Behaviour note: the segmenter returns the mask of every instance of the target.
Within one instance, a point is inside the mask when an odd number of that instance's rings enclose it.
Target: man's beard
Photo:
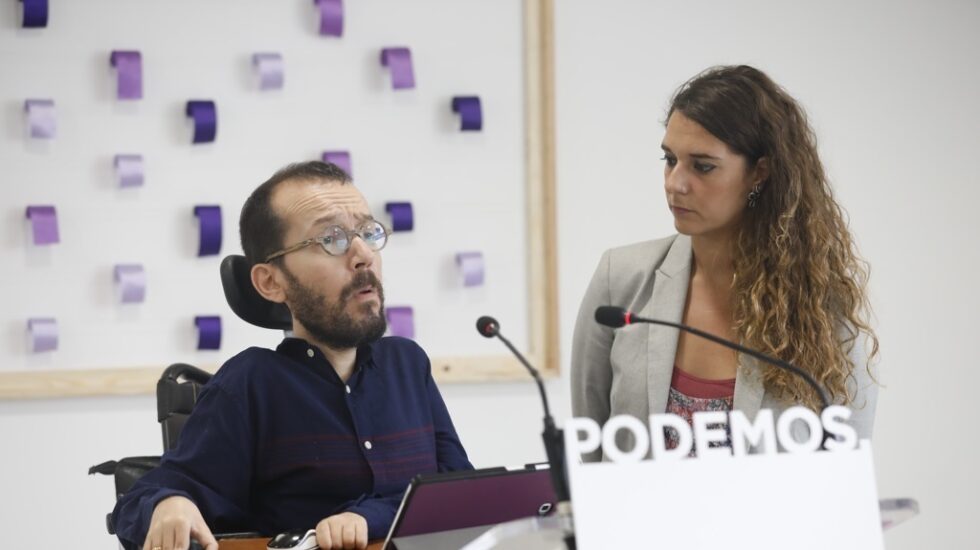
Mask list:
[[[329,302],[323,294],[303,284],[287,269],[283,265],[283,272],[290,285],[286,292],[292,316],[303,325],[310,334],[320,342],[334,349],[344,349],[355,348],[365,343],[374,342],[382,337],[387,327],[384,311],[384,296],[381,283],[372,271],[360,271],[349,284],[345,286],[336,302]],[[372,303],[365,303],[360,306],[365,316],[361,321],[355,321],[346,309],[352,297],[368,284],[374,287],[379,299],[378,314],[372,313]]]

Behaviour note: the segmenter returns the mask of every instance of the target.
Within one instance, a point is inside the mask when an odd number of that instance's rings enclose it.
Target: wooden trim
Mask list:
[[[528,86],[527,103],[536,105],[536,109],[527,109],[527,119],[536,121],[536,131],[527,133],[540,141],[534,146],[528,145],[528,165],[532,164],[531,159],[536,158],[540,171],[536,178],[528,173],[529,231],[537,245],[528,252],[538,257],[529,259],[533,279],[529,285],[535,296],[541,296],[541,303],[537,304],[538,309],[531,312],[533,330],[542,332],[537,338],[532,340],[532,350],[543,358],[542,370],[557,376],[560,371],[558,273],[557,250],[555,100],[554,61],[554,19],[553,0],[527,0],[538,13],[535,29],[528,30],[528,48],[533,47],[538,52],[536,65],[528,70],[527,81],[536,83],[536,88]]]
[[[558,309],[555,166],[555,141],[553,0],[524,0],[525,140],[528,246],[528,281],[529,349],[525,350],[529,362],[538,367],[545,378],[556,378],[559,373]],[[15,399],[144,394],[152,393],[164,366],[152,367],[0,372],[0,399]],[[439,382],[472,382],[522,380],[528,379],[528,374],[513,356],[503,355],[491,356],[432,358],[433,375]],[[204,366],[205,370],[214,371],[216,366]]]

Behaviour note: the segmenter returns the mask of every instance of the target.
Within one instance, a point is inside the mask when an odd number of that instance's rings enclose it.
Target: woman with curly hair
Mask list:
[[[879,343],[869,323],[866,263],[858,256],[842,210],[835,200],[817,152],[815,137],[799,104],[761,71],[746,65],[710,68],[682,85],[671,100],[663,143],[665,193],[678,235],[612,249],[603,255],[584,298],[575,327],[572,357],[572,403],[574,416],[587,416],[602,424],[613,415],[628,414],[646,421],[648,415],[669,412],[690,419],[695,411],[739,409],[752,419],[761,408],[779,411],[797,404],[819,411],[820,399],[803,379],[693,335],[659,325],[632,325],[617,331],[598,325],[592,316],[599,305],[622,306],[642,316],[687,324],[789,362],[811,374],[831,400],[853,410],[849,421],[861,439],[871,437],[877,393],[871,362]],[[616,434],[619,448],[630,449],[634,443],[627,429]],[[794,422],[797,440],[806,439],[806,427]],[[667,446],[677,445],[677,434],[667,429]],[[585,459],[601,460],[601,449]]]

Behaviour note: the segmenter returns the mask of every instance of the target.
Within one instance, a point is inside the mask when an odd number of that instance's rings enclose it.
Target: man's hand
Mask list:
[[[189,548],[191,536],[207,550],[218,550],[218,544],[209,529],[196,505],[190,500],[181,496],[172,496],[160,501],[154,509],[145,541],[142,550],[185,550]]]
[[[366,518],[351,512],[344,512],[326,518],[320,521],[316,528],[316,537],[320,548],[324,550],[349,550],[366,548],[368,541],[368,528]]]

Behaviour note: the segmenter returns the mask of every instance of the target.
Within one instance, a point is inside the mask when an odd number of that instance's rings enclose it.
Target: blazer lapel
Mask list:
[[[639,314],[644,317],[680,323],[682,319],[689,283],[692,255],[690,237],[678,234],[656,274],[651,299]],[[649,414],[661,414],[665,412],[674,364],[678,339],[678,329],[659,325],[650,325],[648,339],[648,367],[647,371],[649,410]]]
[[[754,421],[755,417],[760,409],[765,394],[761,367],[756,359],[745,355],[740,355],[740,364],[737,372],[733,403],[733,409],[742,411],[748,419]]]

